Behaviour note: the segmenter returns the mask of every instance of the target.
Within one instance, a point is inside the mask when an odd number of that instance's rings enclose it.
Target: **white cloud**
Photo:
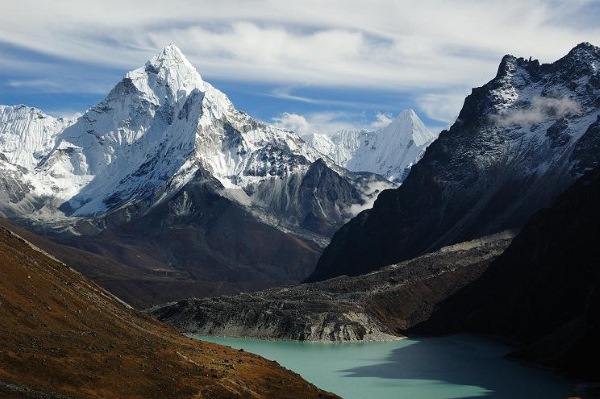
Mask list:
[[[481,85],[494,76],[501,56],[507,53],[527,57],[532,56],[544,62],[555,61],[579,42],[600,38],[600,25],[579,23],[580,15],[589,11],[598,0],[530,0],[456,0],[452,1],[424,0],[417,2],[406,0],[307,0],[300,2],[282,2],[278,0],[169,1],[155,0],[109,0],[97,1],[65,0],[50,2],[35,0],[20,0],[4,3],[0,15],[0,44],[27,50],[0,61],[3,70],[19,77],[16,81],[31,79],[22,75],[34,70],[40,77],[44,70],[27,54],[32,51],[71,61],[126,71],[138,66],[168,43],[176,43],[205,77],[221,79],[279,84],[283,86],[340,87],[419,93],[417,101],[422,111],[432,119],[447,123],[457,113],[465,93],[472,87]],[[72,86],[83,85],[83,79]]]
[[[300,135],[305,135],[313,133],[330,134],[343,130],[376,130],[386,126],[392,121],[392,118],[382,113],[376,113],[373,119],[366,118],[364,114],[360,113],[334,112],[316,112],[303,115],[292,113],[283,113],[276,117],[272,118],[272,122],[279,127],[296,132]]]
[[[381,113],[377,113],[376,116],[376,121],[372,122],[370,126],[372,130],[375,130],[380,129],[387,126],[388,125],[392,122],[392,118],[386,115]]]
[[[83,115],[80,111],[71,109],[51,109],[47,110],[44,110],[46,113],[56,118],[72,119],[76,119],[82,116]]]
[[[55,90],[60,89],[60,85],[55,81],[50,80],[46,79],[34,79],[30,80],[12,80],[8,81],[7,85],[11,87],[29,87],[43,89],[48,89]]]
[[[360,87],[420,87],[457,81],[475,84],[488,77],[503,54],[509,52],[525,56],[531,55],[550,61],[563,54],[578,42],[599,37],[600,27],[577,29],[556,23],[557,16],[574,14],[589,1],[548,1],[488,0],[482,1],[460,0],[446,2],[431,0],[413,1],[378,0],[367,3],[356,0],[312,0],[285,3],[275,0],[197,2],[148,0],[85,2],[70,0],[55,2],[21,0],[5,4],[0,19],[0,36],[3,42],[69,59],[127,68],[139,64],[159,48],[171,42],[180,46],[204,74],[221,77]]]
[[[293,131],[300,135],[306,135],[304,134],[314,133],[312,125],[310,124],[304,116],[298,114],[290,113],[284,113],[277,117],[273,118],[275,125],[279,127],[284,129]]]
[[[552,118],[561,118],[570,115],[579,114],[581,110],[581,106],[577,102],[570,98],[566,97],[558,98],[538,97],[534,97],[531,102],[530,106],[526,108],[512,109],[498,115],[492,116],[492,120],[497,123],[504,126],[516,124],[527,124],[540,123]]]

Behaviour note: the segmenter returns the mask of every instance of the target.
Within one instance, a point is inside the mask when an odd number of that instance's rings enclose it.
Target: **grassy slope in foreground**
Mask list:
[[[0,318],[2,325],[0,332],[0,396],[27,398],[39,397],[56,398],[298,398],[336,397],[316,388],[293,373],[255,355],[212,344],[200,342],[182,336],[151,318],[131,309],[108,293],[76,272],[35,249],[28,243],[4,228],[0,228]]]

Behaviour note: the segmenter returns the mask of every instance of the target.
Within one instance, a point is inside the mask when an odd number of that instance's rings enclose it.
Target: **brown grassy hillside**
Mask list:
[[[196,341],[182,336],[151,318],[130,308],[102,289],[65,265],[50,258],[5,228],[0,229],[0,397],[19,398],[311,398],[335,396],[319,390],[296,375],[272,362],[255,355],[212,344]]]

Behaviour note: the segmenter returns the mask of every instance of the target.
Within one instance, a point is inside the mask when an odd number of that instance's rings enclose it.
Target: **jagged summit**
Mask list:
[[[595,58],[600,57],[600,48],[588,42],[582,42],[575,47],[568,53],[567,57],[579,57],[584,56],[582,57],[591,56]]]
[[[362,172],[366,171],[382,175],[392,182],[401,183],[406,176],[411,166],[419,160],[428,145],[438,136],[429,131],[414,111],[409,109],[403,111],[387,126],[376,131],[342,131],[330,136],[316,134],[306,137],[310,142],[324,154],[333,159],[336,163],[353,171]]]
[[[574,48],[565,56],[550,66],[556,70],[562,70],[564,74],[570,75],[571,79],[577,79],[581,77],[596,73],[600,68],[600,48],[589,43],[585,42],[579,44]]]
[[[592,74],[600,68],[600,48],[588,42],[584,42],[579,44],[568,52],[565,56],[551,64],[542,64],[536,59],[517,57],[509,54],[504,56],[500,62],[497,74],[496,79],[511,77],[520,72],[524,71],[535,80],[539,75],[548,71],[553,72],[558,72],[563,76],[570,75],[571,79],[576,79],[582,76]]]
[[[139,68],[126,74],[125,79],[130,79],[133,83],[141,92],[156,96],[160,99],[159,95],[167,95],[171,101],[177,101],[186,97],[194,90],[206,91],[206,85],[197,70],[187,59],[177,46],[170,44],[159,53],[146,62],[144,67]]]

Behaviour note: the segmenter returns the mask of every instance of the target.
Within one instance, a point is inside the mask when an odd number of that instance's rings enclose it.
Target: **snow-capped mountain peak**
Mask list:
[[[581,65],[589,65],[592,69],[597,70],[599,65],[598,66],[598,61],[600,58],[600,48],[593,45],[588,42],[584,42],[579,44],[570,51],[564,58],[580,64]]]
[[[226,188],[254,190],[264,180],[306,170],[308,166],[322,155],[295,134],[264,124],[235,109],[226,95],[202,80],[201,76],[175,45],[169,45],[142,66],[130,72],[114,87],[103,101],[89,110],[73,124],[51,138],[38,165],[27,165],[31,169],[35,168],[30,183],[36,193],[67,203],[60,208],[76,216],[101,214],[111,209],[142,201],[149,205],[177,190],[193,178],[199,170],[217,179]]]
[[[403,111],[388,125],[376,131],[340,131],[331,136],[316,134],[307,137],[308,141],[320,151],[331,158],[338,164],[350,170],[359,172],[367,171],[379,174],[396,183],[402,182],[411,166],[419,160],[426,148],[437,136],[426,128],[424,124],[413,110],[409,109]]]
[[[197,89],[203,92],[206,90],[205,83],[193,65],[188,61],[179,48],[172,44],[170,44],[145,64],[145,66],[132,71],[126,74],[125,79],[130,79],[134,86],[149,98],[154,98],[158,102],[165,98],[173,102],[177,102],[187,97],[192,91]]]
[[[436,135],[429,131],[415,112],[411,109],[407,109],[402,111],[389,125],[381,129],[378,134],[386,136],[386,139],[396,140],[400,140],[407,145],[411,139],[418,148],[427,145],[436,138]]]
[[[226,96],[202,80],[201,76],[175,45],[169,45],[141,67],[130,72],[115,86],[104,100],[89,110],[73,125],[63,131],[57,138],[57,144],[41,166],[38,175],[52,181],[37,185],[45,194],[64,198],[76,215],[96,214],[129,202],[153,198],[182,167],[190,161],[195,152],[199,126],[209,126],[233,108]]]

